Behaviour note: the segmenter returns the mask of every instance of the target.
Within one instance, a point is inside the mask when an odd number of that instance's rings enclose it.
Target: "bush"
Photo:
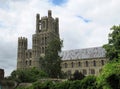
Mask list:
[[[96,77],[94,76],[88,76],[84,78],[81,82],[81,89],[97,89],[96,84]]]
[[[69,89],[81,89],[82,85],[81,86],[81,81],[80,80],[76,80],[76,81],[71,82]]]
[[[52,81],[46,81],[43,83],[39,82],[35,82],[33,85],[33,89],[54,89],[52,88],[53,84]]]
[[[110,75],[107,79],[106,77],[107,82],[110,86],[112,89],[120,89],[120,73],[119,75],[115,74]]]
[[[64,81],[66,82],[56,83],[55,83],[53,87],[50,89],[69,89],[69,88],[71,84],[71,82],[69,81]]]
[[[21,82],[34,82],[38,80],[39,79],[47,77],[47,75],[44,71],[34,68],[30,68],[32,69],[22,70],[17,70],[12,72],[10,77],[8,78],[14,80],[20,83]]]
[[[120,89],[118,88],[114,88],[112,87],[116,86],[120,87],[120,83],[119,84],[111,81],[116,81],[120,82],[119,79],[120,81],[120,61],[116,62],[117,61],[111,61],[108,63],[103,67],[101,72],[97,79],[98,87],[100,89]]]

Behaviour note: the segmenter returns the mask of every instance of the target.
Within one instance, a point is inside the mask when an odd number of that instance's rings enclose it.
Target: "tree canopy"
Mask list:
[[[43,71],[36,68],[30,68],[26,70],[16,70],[12,72],[10,77],[9,78],[9,79],[14,80],[19,83],[24,82],[34,82],[38,80],[39,79],[48,77],[47,76],[47,74]]]
[[[59,55],[60,51],[61,53],[62,42],[59,38],[56,38],[52,39],[48,45],[46,50],[45,53],[45,57],[44,58],[40,58],[40,60],[42,63],[42,67],[45,72],[50,76],[48,77],[54,78],[58,78],[61,74],[61,64],[60,66],[61,62],[61,57]]]
[[[119,58],[120,56],[120,25],[116,26],[113,26],[111,29],[112,32],[109,34],[108,44],[106,44],[103,46],[107,52],[106,55],[110,60],[114,60]]]

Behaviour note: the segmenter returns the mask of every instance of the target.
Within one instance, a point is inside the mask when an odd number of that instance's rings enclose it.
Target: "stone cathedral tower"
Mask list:
[[[19,37],[18,40],[18,46],[17,61],[17,69],[23,69],[33,67],[40,68],[40,64],[39,60],[40,56],[44,56],[45,52],[45,48],[46,49],[49,42],[51,40],[54,38],[57,38],[55,37],[59,38],[59,20],[58,18],[54,18],[53,19],[51,10],[48,10],[48,16],[45,16],[40,18],[40,16],[38,13],[36,16],[36,33],[32,35],[32,49],[28,49],[27,47],[28,45],[27,38],[23,37]]]

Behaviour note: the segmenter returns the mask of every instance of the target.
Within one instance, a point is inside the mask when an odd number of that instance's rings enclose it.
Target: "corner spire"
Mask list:
[[[40,32],[39,31],[39,27],[40,15],[38,13],[36,16],[36,33]]]
[[[48,17],[52,17],[52,11],[50,10],[48,10]]]

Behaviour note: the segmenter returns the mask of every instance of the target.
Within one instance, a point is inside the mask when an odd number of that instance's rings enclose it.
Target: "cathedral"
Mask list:
[[[40,68],[40,64],[41,64],[39,60],[40,60],[40,56],[44,56],[45,54],[45,49],[46,49],[49,42],[54,38],[59,38],[59,19],[57,18],[53,18],[52,15],[52,11],[50,10],[48,10],[48,16],[40,17],[40,16],[38,13],[36,16],[36,29],[35,34],[32,35],[32,49],[28,49],[28,43],[27,38],[23,37],[19,37],[18,39],[17,64],[17,69],[22,69],[31,68],[33,67]],[[60,54],[61,58],[62,56],[61,70],[68,75],[72,75],[75,71],[78,71],[82,73],[87,76],[88,75],[98,75],[101,70],[102,66],[109,60],[105,57],[105,54],[106,52],[104,48],[100,47],[93,47],[95,48],[78,49],[62,51]]]

